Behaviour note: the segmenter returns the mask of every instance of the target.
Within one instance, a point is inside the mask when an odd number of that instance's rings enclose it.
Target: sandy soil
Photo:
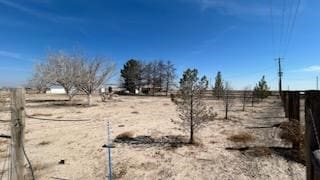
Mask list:
[[[305,166],[285,158],[280,154],[272,151],[271,155],[254,155],[248,151],[242,151],[226,150],[227,147],[234,147],[246,145],[252,146],[283,147],[291,146],[278,138],[279,128],[253,128],[268,126],[279,122],[286,121],[279,102],[276,98],[271,97],[254,107],[247,107],[246,111],[242,112],[240,103],[236,102],[230,111],[230,120],[223,120],[224,113],[222,102],[215,100],[207,100],[208,104],[214,107],[218,115],[217,119],[196,133],[199,145],[195,146],[187,145],[172,147],[166,143],[158,143],[146,141],[140,141],[138,143],[115,143],[112,152],[113,173],[116,179],[126,179],[130,180],[139,179],[151,180],[156,179],[209,179],[283,179],[305,179]],[[112,127],[112,137],[125,132],[133,132],[135,137],[142,137],[156,141],[161,139],[165,139],[169,136],[189,136],[180,127],[172,122],[179,119],[176,107],[169,98],[153,97],[135,97],[121,96],[107,102],[102,102],[98,96],[94,98],[96,105],[91,107],[77,106],[65,106],[56,100],[67,99],[63,96],[27,95],[27,114],[33,118],[26,118],[25,148],[35,171],[36,179],[52,179],[56,178],[89,180],[90,179],[106,179],[107,157],[106,149],[101,147],[107,142],[107,129],[106,122],[110,120]],[[256,140],[245,144],[232,142],[226,138],[241,132],[246,132],[253,135]],[[7,112],[0,112],[0,133],[8,134],[9,124],[2,120],[9,120],[11,115]],[[7,155],[7,140],[0,140],[0,168],[2,168]],[[77,97],[75,103],[76,104],[86,99],[82,97]],[[59,164],[59,160],[65,160],[65,164]],[[4,171],[5,179],[8,171]],[[52,100],[43,102],[40,100]],[[26,167],[26,173],[30,171]]]

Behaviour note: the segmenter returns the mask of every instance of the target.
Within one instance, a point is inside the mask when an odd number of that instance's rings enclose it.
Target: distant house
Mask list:
[[[62,87],[57,86],[53,86],[53,87],[48,88],[48,90],[46,90],[46,94],[66,94],[66,92],[64,88]]]
[[[117,84],[106,84],[102,86],[99,90],[100,93],[108,92],[109,87],[111,87],[113,92],[118,92],[125,91],[126,89],[122,87]]]

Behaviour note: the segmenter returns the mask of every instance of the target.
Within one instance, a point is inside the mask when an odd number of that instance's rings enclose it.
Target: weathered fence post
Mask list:
[[[298,91],[288,91],[287,94],[287,103],[288,117],[290,122],[296,127],[297,127],[296,136],[299,138],[301,136],[300,123],[300,92]],[[300,141],[293,141],[293,149],[299,150],[300,152]]]
[[[287,106],[288,112],[288,116],[289,120],[300,120],[300,92],[298,91],[289,91],[288,94],[288,100],[287,98],[288,104],[288,108]]]
[[[289,96],[288,94],[290,93],[287,91],[283,91],[282,95],[283,93],[283,104],[285,113],[285,117],[287,118],[289,114],[288,109],[289,100],[288,102]]]
[[[315,167],[314,160],[312,152],[315,150],[319,149],[319,145],[316,138],[317,132],[319,137],[320,133],[320,91],[306,91],[305,96],[305,144],[306,166],[306,170],[307,180],[319,180],[320,178],[320,172],[316,172]]]
[[[18,89],[13,89],[11,93],[11,129],[12,147],[12,151],[11,158],[12,166],[10,171],[11,179],[12,180],[23,180],[24,178],[24,157],[23,148],[24,138],[25,116],[25,93],[24,89],[20,88]]]

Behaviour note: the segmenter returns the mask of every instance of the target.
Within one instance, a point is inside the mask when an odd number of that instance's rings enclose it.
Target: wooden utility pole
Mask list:
[[[283,59],[279,57],[277,60],[278,60],[278,69],[279,83],[279,95],[282,96],[282,79],[283,73],[281,67],[281,59]]]
[[[11,178],[9,179],[14,180],[20,180],[24,179],[24,155],[23,148],[24,138],[25,116],[25,93],[24,89],[20,88],[18,89],[13,89],[11,93],[11,131],[12,145],[11,160],[12,166],[10,172]]]

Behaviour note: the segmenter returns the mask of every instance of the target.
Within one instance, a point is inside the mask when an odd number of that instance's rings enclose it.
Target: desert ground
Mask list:
[[[27,114],[25,132],[25,148],[33,167],[36,179],[42,180],[55,179],[79,179],[83,180],[106,179],[107,173],[107,150],[101,146],[107,143],[107,121],[111,121],[111,134],[114,141],[112,151],[112,165],[114,178],[129,180],[139,179],[152,180],[160,179],[195,180],[204,180],[215,179],[219,180],[244,179],[294,179],[301,180],[305,179],[305,166],[282,155],[275,149],[288,148],[290,144],[279,138],[280,129],[276,127],[264,128],[278,122],[288,121],[285,117],[278,97],[270,97],[252,108],[249,102],[245,111],[242,111],[242,104],[237,101],[233,103],[228,120],[224,119],[224,109],[222,100],[207,100],[207,105],[212,106],[218,115],[214,120],[195,133],[197,144],[193,145],[175,143],[176,141],[187,140],[189,134],[182,129],[175,121],[179,121],[179,116],[175,104],[171,102],[170,98],[164,97],[119,96],[103,103],[98,95],[94,97],[95,106],[89,107],[81,105],[85,102],[85,97],[76,96],[72,106],[64,101],[67,97],[60,95],[26,95],[26,110]],[[4,167],[0,177],[6,178],[8,173],[7,149],[9,141],[4,139],[0,139],[0,168]],[[0,116],[0,133],[9,134],[10,111],[1,111]],[[250,140],[236,142],[231,140],[230,137],[239,134],[248,134],[252,136]],[[119,134],[131,136],[129,138],[115,139]],[[240,151],[229,148],[242,147],[252,147]],[[26,172],[30,178],[30,172],[26,162]],[[65,160],[65,164],[59,164],[60,160]]]

